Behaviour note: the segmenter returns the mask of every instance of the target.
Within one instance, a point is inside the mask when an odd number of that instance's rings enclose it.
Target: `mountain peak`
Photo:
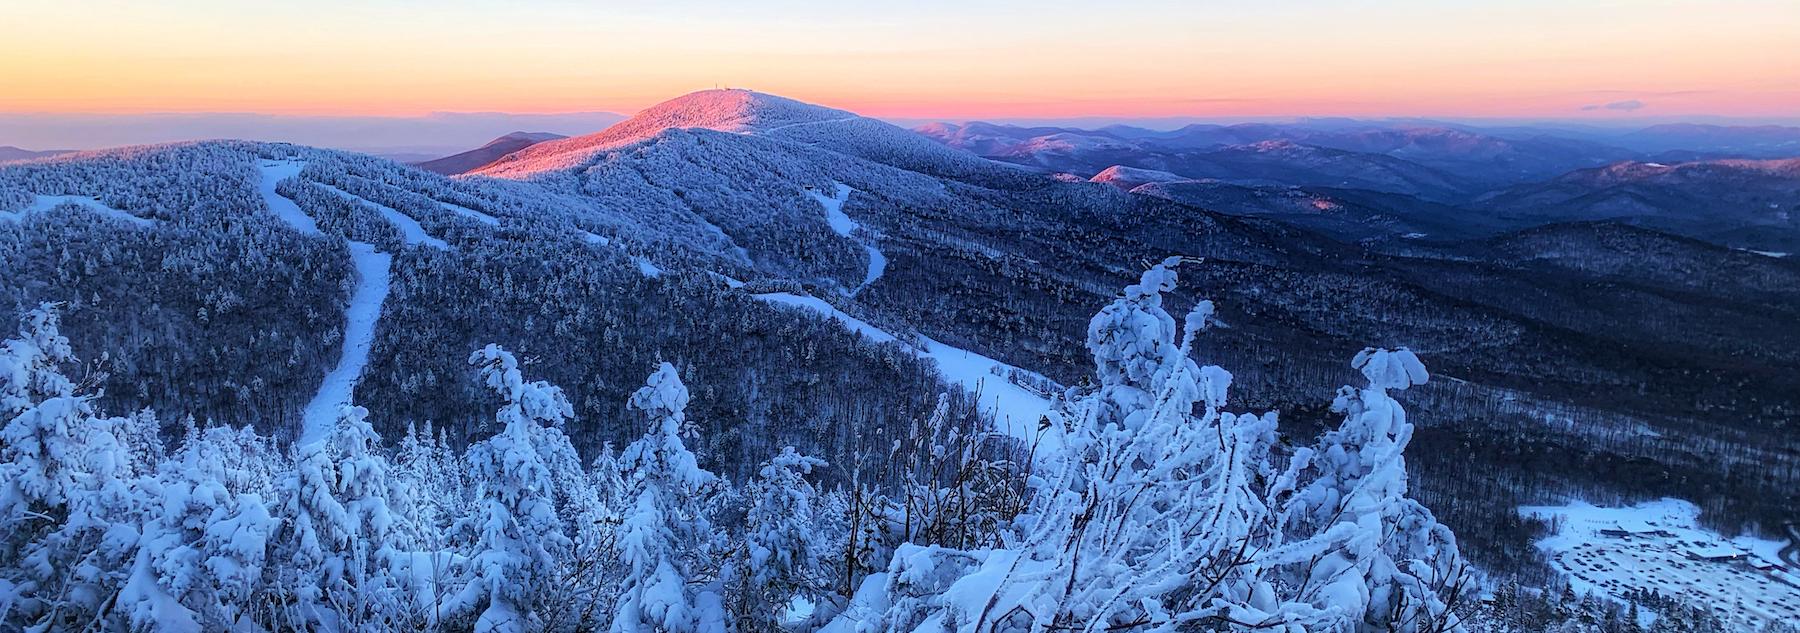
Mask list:
[[[541,143],[510,155],[477,171],[485,175],[518,176],[575,166],[595,153],[647,140],[667,130],[700,128],[732,133],[762,133],[802,124],[857,119],[855,114],[787,98],[743,89],[714,89],[694,92],[651,106],[628,119],[596,133]]]
[[[784,97],[742,89],[715,89],[694,92],[660,103],[609,129],[628,128],[649,128],[658,130],[672,128],[703,128],[729,132],[758,132],[795,124],[839,120],[857,117],[849,112],[815,105]]]

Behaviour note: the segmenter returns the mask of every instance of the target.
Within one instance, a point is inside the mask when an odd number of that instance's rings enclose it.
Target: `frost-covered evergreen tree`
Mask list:
[[[449,446],[428,421],[422,429],[411,425],[400,441],[395,454],[396,480],[407,489],[420,548],[428,550],[439,549],[445,545],[445,535],[469,506],[467,472],[461,456]]]
[[[252,609],[253,598],[272,589],[264,584],[269,542],[279,523],[269,512],[273,472],[281,460],[254,431],[220,426],[198,429],[190,422],[181,448],[164,463],[155,478],[142,480],[143,492],[159,504],[145,517],[128,580],[117,597],[118,607],[133,627],[177,631],[222,630],[243,626],[264,615]]]
[[[1364,349],[1350,363],[1368,380],[1367,388],[1342,387],[1332,407],[1346,416],[1340,427],[1324,435],[1317,448],[1298,450],[1273,494],[1287,497],[1280,510],[1285,543],[1268,557],[1270,566],[1279,566],[1287,584],[1303,588],[1293,599],[1312,605],[1323,618],[1362,630],[1438,631],[1459,628],[1459,620],[1447,605],[1470,586],[1469,571],[1459,557],[1454,535],[1420,504],[1406,497],[1406,473],[1403,452],[1414,431],[1403,409],[1387,392],[1425,383],[1429,374],[1411,350]]]
[[[88,422],[94,414],[89,397],[76,393],[76,385],[62,373],[61,366],[76,362],[67,339],[60,334],[58,315],[53,306],[43,305],[25,314],[18,338],[7,340],[0,348],[0,418],[6,422],[0,429],[0,457],[5,462],[0,477],[0,515],[11,530],[61,519],[69,499],[75,491],[84,460],[82,442]]]
[[[696,589],[717,535],[701,508],[701,496],[716,483],[716,476],[700,468],[694,455],[684,446],[681,435],[689,393],[673,365],[664,362],[630,398],[630,406],[644,412],[650,424],[645,434],[626,448],[620,461],[628,481],[617,541],[624,574],[610,630],[615,633],[715,631],[727,624],[715,583]]]
[[[540,625],[546,592],[555,584],[558,561],[571,547],[556,509],[553,473],[541,454],[546,424],[555,424],[572,415],[572,408],[560,389],[543,381],[525,382],[513,355],[493,344],[472,353],[468,362],[478,368],[481,381],[504,400],[496,416],[502,430],[498,434],[469,448],[468,460],[480,498],[474,511],[460,522],[456,531],[473,535],[465,558],[470,577],[467,586],[453,600],[449,612],[455,615],[479,611],[473,626],[476,631],[525,631]]]
[[[781,453],[764,464],[746,493],[751,505],[746,516],[742,544],[734,564],[737,581],[731,587],[742,631],[780,631],[789,605],[799,596],[816,601],[821,587],[821,553],[813,511],[818,499],[817,492],[805,476],[825,462],[798,453],[791,447],[785,447]]]
[[[135,482],[155,464],[145,459],[160,451],[160,445],[138,446],[145,424],[155,427],[152,415],[107,419],[96,417],[89,394],[83,394],[62,373],[61,367],[75,362],[67,341],[60,333],[55,308],[45,305],[26,314],[19,337],[0,344],[0,453],[0,524],[7,535],[0,548],[0,597],[10,608],[0,613],[0,620],[47,630],[84,626],[88,615],[108,612],[107,598],[123,585],[125,564],[133,553],[137,522],[147,502]]]
[[[294,628],[364,629],[395,628],[403,618],[400,583],[389,576],[390,565],[402,551],[413,546],[411,517],[396,511],[394,499],[404,505],[405,490],[390,478],[391,467],[379,448],[379,439],[368,422],[366,408],[345,405],[324,440],[300,447],[291,471],[282,484],[282,503],[277,514],[283,525],[273,553],[281,565],[282,588],[293,592],[285,609],[288,619],[280,624]]]

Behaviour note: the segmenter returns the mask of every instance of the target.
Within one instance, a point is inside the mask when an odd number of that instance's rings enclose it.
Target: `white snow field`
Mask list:
[[[835,183],[834,195],[827,196],[814,189],[808,189],[807,194],[820,203],[824,209],[830,228],[839,235],[850,238],[860,225],[843,212],[842,208],[853,189],[842,183]],[[869,258],[869,265],[863,283],[849,292],[849,296],[854,296],[880,278],[885,271],[887,261],[883,253],[872,244],[863,244]]]
[[[860,333],[876,343],[895,342],[916,356],[933,360],[939,372],[951,383],[960,385],[978,397],[978,408],[983,414],[991,415],[997,430],[1020,439],[1028,445],[1037,443],[1040,450],[1049,450],[1061,446],[1060,430],[1053,428],[1044,431],[1040,440],[1038,424],[1041,416],[1052,407],[1047,399],[1008,380],[1003,374],[1012,371],[1025,371],[980,354],[953,347],[922,336],[923,348],[909,344],[888,332],[843,312],[818,298],[787,293],[768,293],[752,295],[767,302],[816,312],[838,321],[851,331]]]
[[[302,445],[323,439],[336,421],[340,406],[351,402],[352,393],[367,364],[382,306],[389,292],[392,256],[377,251],[372,244],[348,240],[347,244],[357,276],[357,283],[345,312],[346,322],[343,333],[343,344],[338,362],[326,375],[317,392],[303,410],[299,440]],[[299,173],[305,163],[289,161],[273,161],[262,163],[259,190],[269,208],[290,225],[305,234],[322,235],[312,220],[293,201],[275,192],[275,183]]]
[[[153,219],[140,217],[102,204],[97,198],[73,195],[35,195],[33,204],[16,214],[0,213],[0,220],[16,221],[31,213],[47,212],[65,203],[78,204],[102,215],[122,220],[137,226],[152,226],[157,222]]]
[[[449,250],[449,245],[444,241],[427,233],[417,220],[393,208],[380,204],[342,190],[334,186],[322,183],[315,183],[322,187],[352,201],[369,206],[377,211],[400,230],[407,245],[421,244],[442,250]]]
[[[1800,574],[1779,568],[1779,542],[1746,537],[1726,539],[1697,525],[1698,507],[1680,499],[1667,498],[1630,507],[1608,508],[1577,502],[1564,506],[1524,506],[1518,510],[1524,515],[1556,520],[1559,531],[1537,544],[1549,554],[1553,567],[1566,574],[1576,591],[1590,592],[1618,599],[1629,589],[1652,590],[1689,601],[1746,630],[1756,630],[1775,622],[1800,623]],[[1738,560],[1702,560],[1696,556],[1734,557]]]

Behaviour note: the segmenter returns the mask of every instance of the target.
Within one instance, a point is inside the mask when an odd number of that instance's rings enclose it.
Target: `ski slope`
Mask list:
[[[346,308],[342,347],[337,364],[327,373],[318,390],[302,412],[302,424],[298,437],[301,444],[322,440],[335,423],[341,406],[351,403],[353,391],[367,364],[382,306],[390,290],[392,256],[377,251],[372,244],[348,240],[347,244],[357,277],[357,284]],[[292,161],[271,161],[260,164],[261,178],[258,190],[271,211],[302,234],[322,236],[314,221],[293,202],[275,191],[275,183],[298,174],[305,163]]]
[[[322,440],[336,421],[340,406],[351,403],[354,388],[368,363],[382,306],[389,292],[392,256],[375,250],[372,244],[352,241],[347,244],[359,279],[346,309],[343,346],[337,365],[327,374],[318,391],[303,411],[300,442],[305,443]]]
[[[1037,443],[1042,451],[1061,446],[1060,429],[1045,430],[1040,440],[1038,422],[1051,406],[1048,400],[1012,382],[1002,375],[1017,368],[977,353],[947,345],[922,336],[923,347],[912,345],[877,327],[843,312],[815,297],[781,293],[752,295],[768,303],[815,312],[839,322],[852,331],[859,333],[877,343],[894,343],[918,357],[932,360],[947,382],[961,386],[978,398],[977,408],[983,415],[991,417],[997,431],[1019,438],[1028,445]]]
[[[807,194],[822,205],[824,209],[829,226],[836,234],[852,239],[854,232],[862,226],[844,213],[842,209],[853,189],[842,183],[835,183],[834,195],[827,196],[814,189],[808,189]],[[863,244],[869,258],[869,265],[863,282],[856,288],[850,291],[850,296],[854,296],[877,280],[884,274],[887,262],[883,253],[872,244]]]
[[[1575,590],[1621,599],[1628,589],[1652,590],[1682,598],[1730,622],[1754,631],[1772,622],[1800,622],[1800,578],[1794,570],[1768,571],[1753,568],[1753,562],[1779,563],[1780,543],[1751,537],[1725,538],[1698,525],[1699,508],[1680,499],[1667,498],[1630,507],[1605,508],[1578,501],[1565,506],[1528,506],[1518,509],[1522,515],[1557,520],[1559,531],[1536,544],[1550,556],[1552,566],[1566,575]],[[1695,560],[1690,554],[1742,555],[1742,561]],[[1632,531],[1629,536],[1607,536],[1602,530]]]
[[[18,221],[28,214],[46,212],[66,203],[77,204],[105,216],[121,220],[136,226],[147,227],[156,224],[155,220],[134,215],[105,205],[95,198],[86,196],[66,195],[36,195],[32,204],[16,214],[0,213],[0,220]]]
[[[470,208],[447,202],[437,201],[442,208],[477,221],[490,226],[498,226],[499,219],[486,213]]]
[[[259,166],[261,176],[258,191],[270,210],[286,223],[305,235],[317,236],[322,234],[311,217],[305,213],[291,200],[276,193],[276,187],[279,182],[287,178],[297,176],[306,164],[300,161],[264,161]]]
[[[385,206],[342,190],[334,186],[322,183],[314,183],[351,201],[368,206],[376,210],[386,219],[400,230],[406,245],[416,245],[421,244],[441,250],[449,250],[449,245],[443,240],[430,235],[417,220],[391,207]]]

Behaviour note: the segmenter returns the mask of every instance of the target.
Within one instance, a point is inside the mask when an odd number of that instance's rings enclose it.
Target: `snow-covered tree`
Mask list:
[[[1346,415],[1342,425],[1322,437],[1317,448],[1298,451],[1273,494],[1287,497],[1280,510],[1285,543],[1268,557],[1270,567],[1279,567],[1287,582],[1302,589],[1294,599],[1311,605],[1336,625],[1371,631],[1434,631],[1455,629],[1461,624],[1447,603],[1470,588],[1469,571],[1459,557],[1454,535],[1417,502],[1406,497],[1407,483],[1403,453],[1414,431],[1403,408],[1387,392],[1425,383],[1429,373],[1411,350],[1364,349],[1350,363],[1368,380],[1365,388],[1342,387],[1332,409]]]
[[[525,382],[513,355],[494,344],[473,352],[468,362],[478,368],[481,380],[504,400],[496,416],[502,431],[468,449],[468,461],[480,498],[474,511],[460,522],[457,531],[473,535],[466,559],[470,575],[468,584],[454,600],[449,611],[457,614],[480,610],[473,627],[477,631],[522,631],[534,628],[541,619],[545,593],[554,582],[559,559],[569,551],[570,543],[556,508],[553,472],[543,459],[540,446],[546,424],[556,424],[572,415],[572,408],[560,389],[543,381]]]
[[[59,333],[56,309],[46,304],[26,314],[19,338],[0,344],[0,445],[0,524],[7,536],[0,544],[0,580],[9,609],[0,614],[0,623],[11,622],[47,630],[80,627],[93,615],[108,612],[107,598],[122,586],[146,500],[136,482],[156,465],[147,459],[160,451],[160,444],[141,446],[144,425],[154,426],[154,415],[106,419],[97,417],[90,398],[61,373],[61,367],[75,362],[66,339]]]
[[[117,596],[117,607],[134,628],[177,631],[224,630],[247,625],[263,615],[252,609],[252,598],[263,594],[269,542],[279,522],[268,512],[272,469],[279,467],[279,458],[254,431],[220,426],[198,429],[190,422],[181,448],[164,463],[156,478],[141,480],[144,494],[157,503],[145,516],[127,582]]]
[[[784,447],[783,451],[760,467],[758,478],[747,489],[750,506],[746,516],[742,544],[735,562],[734,602],[743,631],[780,631],[789,605],[799,596],[816,601],[821,585],[822,574],[817,530],[812,511],[818,500],[817,492],[805,476],[825,462],[798,453],[791,447]]]
[[[690,585],[701,580],[702,567],[717,537],[708,517],[701,511],[701,497],[717,481],[714,475],[700,468],[694,455],[684,445],[681,436],[689,394],[673,365],[664,362],[630,398],[630,406],[644,412],[650,424],[645,434],[626,448],[620,461],[627,478],[627,490],[617,542],[624,575],[610,630],[615,633],[712,631],[726,623],[716,588],[696,589]]]
[[[402,499],[406,494],[390,476],[391,467],[379,448],[379,439],[368,422],[366,408],[346,405],[323,440],[298,447],[298,456],[282,485],[281,506],[276,513],[283,525],[273,554],[283,562],[281,589],[292,591],[286,627],[348,629],[392,628],[402,614],[399,583],[388,576],[389,564],[402,550],[411,547],[411,517],[397,513],[390,499]]]
[[[419,547],[429,550],[438,549],[445,545],[445,535],[469,506],[466,468],[460,455],[449,446],[428,420],[422,430],[416,425],[409,425],[397,448],[395,458],[395,478],[407,491],[406,497],[411,506]]]
[[[10,531],[60,519],[74,490],[83,464],[82,443],[87,424],[94,414],[89,397],[76,393],[76,385],[62,373],[61,367],[75,362],[68,340],[59,333],[59,317],[53,306],[45,304],[25,314],[19,337],[0,344],[0,419],[5,421],[0,433],[0,518]]]

